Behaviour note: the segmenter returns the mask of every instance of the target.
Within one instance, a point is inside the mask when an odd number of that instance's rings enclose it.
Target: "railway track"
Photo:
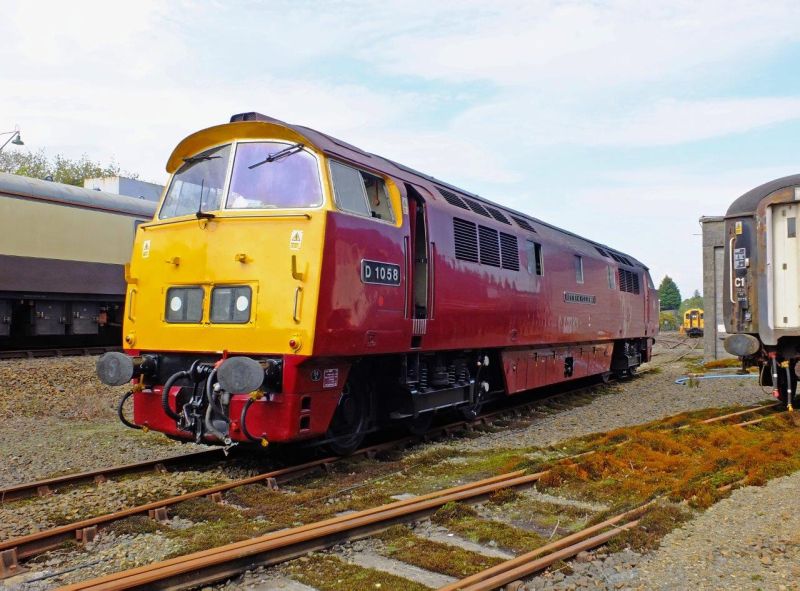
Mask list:
[[[168,508],[182,502],[205,497],[221,502],[223,493],[247,485],[260,483],[276,489],[279,485],[318,470],[326,470],[342,458],[328,457],[244,478],[118,511],[0,542],[0,578],[12,576],[21,570],[20,562],[57,547],[67,541],[89,542],[94,539],[99,529],[121,520],[138,515],[146,515],[159,520],[166,520]],[[483,416],[473,421],[463,421],[438,427],[425,435],[431,437],[437,434],[449,435],[457,429],[469,429],[480,423],[486,424],[491,420],[511,414],[521,414],[521,408],[501,410]],[[403,439],[361,449],[355,453],[368,457],[373,456],[384,450],[400,447],[418,441],[420,437],[408,437]],[[765,405],[712,418],[700,422],[707,423],[738,418],[772,408],[776,405]],[[537,403],[528,403],[526,410],[530,411]],[[201,456],[219,450],[192,455]],[[84,473],[85,477],[93,473]]]
[[[254,567],[275,565],[335,545],[373,536],[398,523],[414,522],[429,516],[445,504],[458,502],[475,503],[500,490],[530,486],[550,472],[549,468],[532,474],[521,470],[340,516],[300,526],[273,532],[241,542],[237,542],[64,587],[64,591],[118,591],[136,589],[175,590],[200,586],[228,579]],[[500,588],[542,570],[555,563],[604,544],[613,538],[639,525],[640,519],[655,501],[624,512],[450,584],[441,587],[439,591],[481,591]],[[771,410],[776,405],[763,405],[695,422],[698,424],[708,424],[740,419],[746,415]],[[575,460],[591,451],[555,460],[552,465]]]
[[[247,485],[261,483],[273,487],[301,477],[317,470],[326,470],[343,458],[333,456],[314,460],[244,478],[114,512],[82,520],[0,542],[0,580],[18,573],[20,562],[55,548],[67,541],[89,542],[93,540],[99,530],[121,520],[138,515],[145,515],[162,520],[166,519],[168,508],[182,502],[203,497],[218,499],[224,492]],[[448,436],[490,425],[492,421],[537,413],[551,404],[553,409],[564,410],[564,406],[558,404],[558,398],[574,397],[581,392],[592,389],[595,384],[574,390],[558,393],[545,398],[485,413],[472,420],[464,420],[434,427],[423,435],[409,436],[360,449],[350,456],[374,456],[382,451],[399,448],[438,437]],[[101,482],[113,476],[148,472],[166,467],[165,460],[155,460],[28,483],[0,490],[0,498],[8,501],[31,497],[35,495],[45,496],[65,488],[93,482]],[[184,467],[197,464],[206,457],[210,460],[222,453],[221,448],[167,459],[172,465]]]
[[[161,472],[166,471],[170,468],[183,468],[224,459],[224,453],[221,447],[214,449],[158,459],[116,466],[30,482],[12,486],[0,489],[0,503],[9,502],[37,496],[48,496],[72,487],[93,483],[102,483],[111,478],[154,471]]]
[[[275,532],[249,540],[183,556],[170,560],[63,587],[63,591],[115,591],[131,589],[180,589],[198,586],[226,579],[255,566],[274,565],[338,543],[372,536],[399,522],[422,519],[447,503],[477,501],[501,490],[532,485],[547,472],[525,474],[519,471],[478,481],[468,484],[306,525]],[[604,543],[616,535],[639,524],[636,518],[646,510],[645,506],[622,514],[528,554],[521,556],[443,589],[496,589],[498,579],[517,580],[520,571],[530,569],[533,555],[541,557],[534,565],[541,569],[556,561]]]
[[[0,350],[0,360],[9,359],[26,359],[56,357],[81,356],[85,356],[100,355],[107,352],[116,351],[121,351],[121,347],[115,346],[92,346],[90,347],[50,348],[39,348],[12,350]]]

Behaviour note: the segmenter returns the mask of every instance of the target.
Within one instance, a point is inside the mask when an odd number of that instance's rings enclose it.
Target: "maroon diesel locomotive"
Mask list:
[[[139,228],[129,271],[124,335],[126,354],[108,354],[98,361],[98,375],[108,384],[135,383],[133,423],[177,437],[211,443],[321,441],[336,453],[348,453],[360,444],[365,434],[396,420],[421,429],[435,412],[451,408],[473,417],[488,400],[578,378],[630,374],[649,358],[658,327],[658,296],[646,267],[633,257],[505,207],[314,130],[250,112],[187,137],[175,148],[166,168],[172,175],[154,221]]]

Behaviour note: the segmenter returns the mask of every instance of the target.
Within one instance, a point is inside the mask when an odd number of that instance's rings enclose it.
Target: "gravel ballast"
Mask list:
[[[3,457],[0,467],[0,487],[71,473],[189,453],[206,447],[177,443],[158,433],[146,433],[124,427],[116,418],[116,405],[128,387],[108,387],[99,382],[95,374],[96,356],[10,360],[0,360],[0,447]]]
[[[800,554],[800,539],[796,534],[800,519],[793,518],[792,494],[800,484],[800,473],[770,482],[767,486],[742,488],[666,537],[659,549],[646,556],[629,550],[609,555],[603,548],[571,562],[570,569],[554,570],[526,582],[528,589],[622,589],[633,590],[656,589],[792,589],[800,570],[793,566]],[[123,389],[104,388],[93,377],[94,357],[77,359],[0,362],[0,414],[6,423],[0,431],[0,444],[8,461],[0,465],[0,483],[10,484],[67,471],[76,471],[170,455],[200,448],[176,445],[160,435],[128,430],[117,423],[112,409]],[[686,358],[677,359],[687,350],[660,348],[649,372],[611,385],[585,405],[563,410],[491,432],[426,445],[424,449],[486,450],[553,445],[572,438],[647,422],[692,410],[764,402],[768,395],[753,379],[704,381],[697,387],[676,385],[674,380],[687,374]],[[120,535],[101,532],[96,542],[85,549],[47,557],[44,571],[51,575],[80,564],[87,565],[72,574],[18,582],[20,589],[46,590],[53,586],[152,560],[176,550],[171,541],[154,534]],[[260,569],[224,585],[224,589],[269,588],[272,583],[293,587],[281,569]],[[20,368],[30,368],[40,381],[42,374],[61,376],[42,381],[30,410],[19,410],[19,397],[37,386],[35,381],[19,378]],[[98,396],[93,410],[83,411],[78,404],[63,397],[67,391],[83,397]],[[24,513],[16,510],[5,517],[14,520],[13,534],[25,530]],[[65,502],[85,501],[64,495]],[[440,540],[449,534],[436,528]],[[102,556],[102,565],[89,563]],[[118,487],[120,495],[128,492]]]

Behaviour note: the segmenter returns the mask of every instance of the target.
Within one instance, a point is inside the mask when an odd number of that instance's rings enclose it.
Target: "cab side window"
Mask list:
[[[360,215],[393,222],[394,217],[385,182],[382,178],[331,160],[330,166],[336,202],[341,210]]]

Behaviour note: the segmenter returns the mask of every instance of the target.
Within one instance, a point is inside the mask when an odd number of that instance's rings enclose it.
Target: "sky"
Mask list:
[[[800,4],[795,0],[682,0],[642,2],[638,0],[527,0],[289,1],[249,2],[243,1],[31,2],[0,0],[0,132],[19,127],[28,150],[116,163],[150,181],[166,182],[165,162],[174,145],[193,131],[227,121],[234,112],[257,111],[286,121],[313,127],[500,203],[636,256],[648,266],[656,284],[667,274],[675,279],[684,298],[702,287],[701,215],[723,215],[734,198],[763,182],[798,171],[800,137]]]

